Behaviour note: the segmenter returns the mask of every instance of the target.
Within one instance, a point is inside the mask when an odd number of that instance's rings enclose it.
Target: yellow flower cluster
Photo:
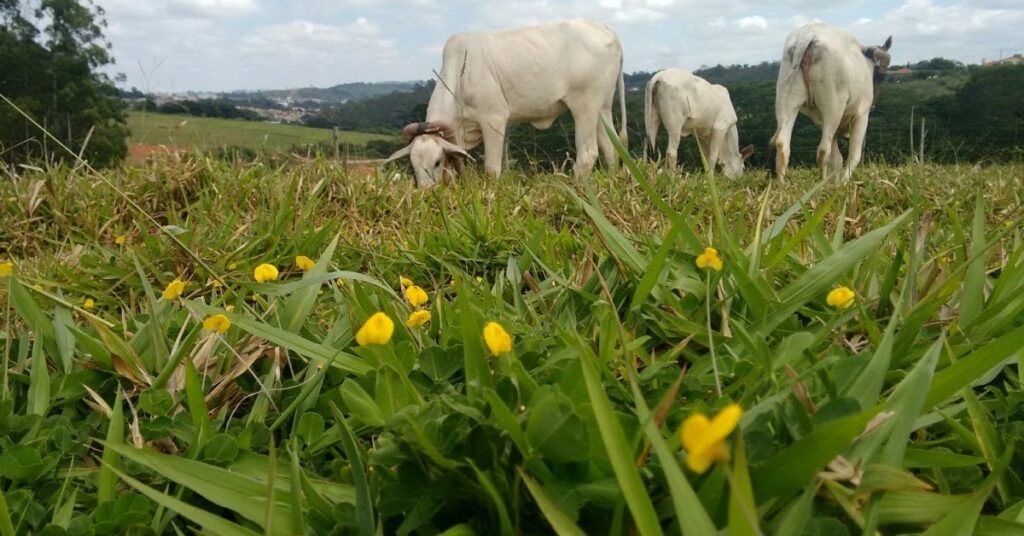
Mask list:
[[[217,314],[207,317],[203,322],[203,328],[206,330],[215,332],[221,334],[225,333],[230,328],[231,322],[224,314]]]
[[[483,327],[483,336],[486,344],[492,355],[496,357],[503,353],[511,351],[512,347],[512,341],[511,337],[508,333],[501,325],[494,321],[490,321]]]
[[[170,301],[178,299],[185,290],[186,282],[179,280],[181,279],[176,279],[167,284],[162,294],[163,299]]]
[[[361,346],[374,345],[383,345],[389,343],[394,331],[394,323],[384,312],[377,312],[368,319],[356,333],[356,343]]]
[[[279,276],[278,269],[273,265],[264,263],[256,267],[253,274],[255,281],[262,283],[277,280]]]
[[[310,270],[314,268],[316,263],[312,259],[304,255],[300,255],[295,258],[295,263],[296,267],[305,272]]]
[[[723,263],[716,249],[711,247],[706,247],[704,251],[696,259],[696,267],[703,269],[712,269],[716,271],[721,271],[723,267]]]
[[[856,298],[855,292],[846,286],[841,286],[830,291],[827,297],[827,303],[831,306],[840,309],[847,309],[853,306]]]
[[[711,419],[700,413],[695,413],[686,419],[680,431],[681,443],[687,454],[686,463],[691,470],[697,473],[704,473],[715,462],[723,463],[729,460],[729,451],[724,440],[731,434],[738,424],[743,412],[741,407],[736,404],[730,404]]]
[[[406,300],[415,308],[406,321],[406,325],[411,328],[416,328],[421,327],[432,318],[429,310],[421,309],[429,300],[427,292],[422,288],[414,284],[412,280],[404,276],[399,275],[399,282]]]

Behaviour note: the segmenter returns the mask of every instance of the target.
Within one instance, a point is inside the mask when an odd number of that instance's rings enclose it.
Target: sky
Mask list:
[[[312,86],[325,87],[341,83],[428,79],[440,65],[444,39],[455,33],[503,29],[571,18],[602,20],[618,33],[624,46],[626,72],[676,67],[694,71],[703,65],[753,63],[779,59],[786,35],[800,25],[817,19],[846,28],[865,45],[880,44],[892,34],[894,65],[940,56],[970,63],[1024,52],[1024,0],[728,0],[328,0],[95,0],[106,12],[107,32],[117,64],[109,71],[127,76],[125,85],[152,92],[223,91],[242,89],[279,89]]]

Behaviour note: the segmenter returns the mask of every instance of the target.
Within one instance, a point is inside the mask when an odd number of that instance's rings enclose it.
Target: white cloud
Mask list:
[[[250,14],[259,11],[259,6],[256,0],[170,0],[167,4],[168,12],[177,13],[188,16],[197,16],[207,18],[224,18]]]
[[[737,27],[742,30],[763,30],[768,28],[768,23],[766,19],[760,16],[748,16],[740,18],[736,23]]]

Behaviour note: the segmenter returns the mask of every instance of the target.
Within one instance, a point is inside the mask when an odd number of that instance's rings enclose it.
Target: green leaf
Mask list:
[[[589,444],[589,437],[583,420],[576,414],[571,400],[558,390],[547,390],[537,395],[538,400],[530,409],[526,425],[526,437],[532,447],[536,448],[545,458],[557,463],[564,463],[587,460],[591,455],[584,446]]]
[[[340,393],[342,400],[352,416],[358,418],[363,424],[373,427],[382,427],[385,423],[385,417],[372,398],[363,388],[359,383],[351,379],[347,379],[340,388]]]
[[[124,481],[157,503],[177,513],[202,527],[205,532],[213,535],[228,536],[259,536],[257,533],[206,511],[183,502],[176,498],[158,491],[118,471],[115,471]]]
[[[120,457],[117,451],[110,445],[121,445],[123,441],[125,424],[123,415],[122,392],[118,388],[108,428],[99,471],[97,475],[97,501],[101,503],[115,499],[117,479],[116,471],[120,466]]]
[[[37,340],[32,346],[32,363],[30,373],[30,381],[28,393],[28,401],[27,414],[45,417],[48,412],[50,403],[50,375],[41,343]]]
[[[327,363],[353,374],[358,375],[363,375],[373,370],[370,365],[350,354],[319,343],[314,342],[295,334],[234,312],[229,312],[210,306],[198,301],[189,301],[187,305],[206,315],[223,314],[228,317],[232,325],[252,335],[263,338],[270,342],[281,346],[301,356],[318,362]]]
[[[315,284],[298,289],[291,293],[284,302],[281,309],[282,326],[285,331],[298,333],[315,305],[320,288],[320,284]],[[311,280],[316,277],[325,275],[332,258],[340,236],[337,234],[321,255],[313,268],[304,273],[302,280]]]
[[[660,535],[662,531],[650,498],[634,463],[634,456],[626,441],[620,424],[595,367],[598,365],[598,360],[591,349],[580,341],[577,341],[585,385],[601,438],[626,502],[631,512],[638,531],[641,535]]]
[[[984,298],[985,266],[986,262],[984,251],[986,246],[985,231],[985,206],[983,193],[979,193],[976,198],[975,208],[972,226],[972,236],[969,256],[971,260],[967,268],[960,297],[959,318],[961,326],[970,326],[982,311]]]
[[[748,535],[752,536],[761,534],[759,526],[757,509],[753,494],[753,490],[747,466],[746,455],[742,437],[742,434],[737,434],[736,444],[734,448],[735,454],[732,469],[730,484],[729,513],[729,534],[739,536]]]
[[[677,520],[684,536],[698,536],[717,533],[716,527],[681,469],[678,459],[672,452],[654,422],[635,375],[631,373],[630,380],[638,417],[643,426],[645,434],[650,443],[668,484]]]
[[[331,403],[331,409],[337,425],[341,432],[341,442],[350,466],[353,477],[356,496],[356,522],[359,533],[363,536],[374,536],[375,530],[373,503],[370,493],[369,485],[363,460],[364,452],[359,447],[355,436],[352,432],[345,418],[335,405]]]
[[[519,473],[531,494],[547,520],[551,525],[555,532],[559,536],[586,536],[585,534],[548,494],[542,487],[521,469],[519,469]]]
[[[1024,327],[1020,327],[979,347],[953,364],[935,374],[922,410],[926,413],[940,403],[946,401],[1016,354],[1024,344]]]
[[[772,498],[781,497],[793,493],[807,485],[819,471],[847,448],[850,444],[864,429],[867,423],[879,412],[881,408],[873,408],[850,416],[829,421],[815,429],[792,445],[771,457],[754,471],[752,479],[758,504],[764,503]]]
[[[268,505],[273,506],[273,524],[268,532],[274,535],[290,535],[289,510],[291,506],[290,489],[278,489],[272,504],[269,499],[266,482],[223,468],[186,458],[141,450],[122,445],[109,444],[104,447],[114,450],[124,458],[143,466],[166,478],[190,489],[214,504],[233,511],[252,522],[262,527],[265,523]],[[169,508],[187,516],[176,508],[165,504]],[[116,473],[126,480],[124,475],[115,469]],[[136,485],[131,484],[145,494],[150,496]]]
[[[15,533],[11,518],[9,509],[2,489],[0,491],[0,536],[15,536]]]
[[[912,211],[906,211],[887,225],[867,233],[855,240],[848,243],[840,250],[819,261],[786,287],[779,294],[780,304],[760,327],[760,332],[764,334],[770,333],[773,329],[786,320],[803,305],[812,299],[824,297],[828,289],[834,285],[839,277],[843,276],[859,262],[868,256],[877,253],[882,242],[893,230],[904,222]]]
[[[210,438],[203,447],[203,460],[212,464],[222,466],[231,463],[239,454],[239,445],[237,440],[231,435],[224,433],[219,433]]]

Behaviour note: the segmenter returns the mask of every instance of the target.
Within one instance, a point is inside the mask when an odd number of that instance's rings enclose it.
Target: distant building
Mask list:
[[[895,69],[891,69],[887,72],[893,75],[907,75],[912,73],[913,71],[909,65]]]
[[[988,61],[982,60],[982,65],[987,67],[988,66],[1011,65],[1024,65],[1024,54],[1019,53],[1008,57],[997,60]]]

